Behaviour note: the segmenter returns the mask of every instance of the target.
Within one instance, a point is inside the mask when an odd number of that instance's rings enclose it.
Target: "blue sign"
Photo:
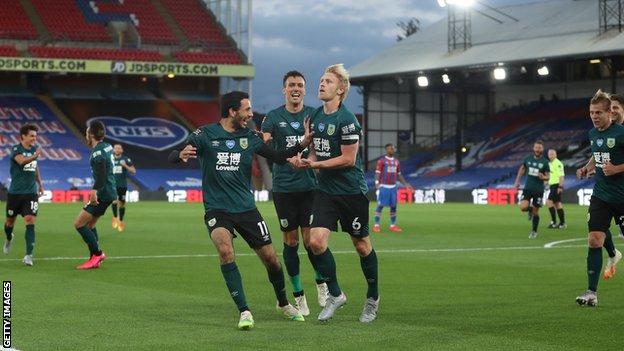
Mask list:
[[[94,121],[99,121],[105,124],[106,130],[106,138],[119,142],[158,151],[163,151],[183,142],[187,139],[189,133],[186,128],[177,123],[160,118],[146,117],[142,117],[129,120],[120,117],[102,116],[88,119],[87,126]]]

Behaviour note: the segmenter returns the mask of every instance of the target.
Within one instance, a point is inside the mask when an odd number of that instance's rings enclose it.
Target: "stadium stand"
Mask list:
[[[20,56],[19,53],[13,45],[8,45],[6,46],[2,45],[4,46],[0,46],[0,56],[9,57],[16,57]]]
[[[190,42],[194,44],[199,44],[203,46],[214,47],[226,47],[230,45],[220,29],[208,12],[205,7],[201,5],[199,1],[161,0]]]
[[[471,140],[470,147],[463,159],[464,170],[456,173],[454,168],[455,156],[445,151],[453,148],[453,140],[447,140],[435,149],[443,151],[428,154],[433,160],[428,165],[422,166],[428,156],[420,154],[403,162],[402,171],[414,186],[422,188],[470,189],[486,186],[491,187],[508,187],[512,185],[518,168],[523,158],[531,153],[533,141],[540,139],[544,141],[545,149],[554,148],[560,152],[573,151],[576,158],[587,161],[584,144],[587,131],[593,126],[586,116],[587,102],[584,98],[564,101],[543,103],[537,102],[524,107],[518,107],[503,111],[466,129],[466,140]],[[576,187],[586,184],[587,181],[579,181],[571,174],[566,179],[567,187]],[[568,162],[565,158],[561,160],[568,166],[576,166],[580,162]],[[373,176],[372,172],[368,172],[369,183]]]
[[[219,105],[218,101],[185,100],[169,100],[172,104],[193,126],[198,127],[202,126],[206,124],[218,122],[220,118]]]
[[[82,12],[76,5],[76,1],[72,0],[56,0],[52,1],[46,0],[31,0],[38,13],[53,39],[58,40],[90,41],[99,42],[110,42],[111,38],[106,29],[105,25],[101,23],[88,23]]]
[[[242,59],[238,54],[235,49],[220,49],[218,50],[212,50],[209,52],[178,52],[173,54],[173,57],[177,60],[182,62],[193,63],[203,63],[232,64],[242,64]]]
[[[162,61],[163,59],[162,55],[156,51],[143,50],[123,49],[88,48],[52,47],[30,46],[29,51],[34,57],[47,58],[83,58],[109,60],[143,61]]]
[[[0,18],[0,37],[11,39],[25,40],[37,38],[38,34],[35,27],[33,26],[19,0],[2,0],[2,8],[3,14]]]
[[[72,133],[45,103],[33,96],[0,96],[0,161],[5,162],[10,154],[12,146],[20,142],[19,127],[25,123],[33,123],[39,127],[38,142],[43,151],[40,160],[40,169],[44,182],[44,187],[57,189],[84,188],[88,189],[92,186],[91,175],[88,166],[89,151],[85,144]],[[0,170],[0,181],[6,184],[9,177],[9,167],[2,166]]]
[[[172,45],[179,44],[179,41],[165,21],[149,0],[134,0],[121,3],[111,2],[98,2],[97,5],[100,14],[106,14],[114,16],[121,14],[130,14],[137,29],[141,36],[143,43],[167,45]]]

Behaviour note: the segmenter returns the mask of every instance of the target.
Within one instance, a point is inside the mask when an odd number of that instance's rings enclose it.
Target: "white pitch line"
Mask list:
[[[583,237],[585,238],[579,238],[563,240],[546,243],[543,247],[549,249],[547,248],[552,248],[559,244],[564,243],[566,243],[578,241],[587,240],[587,237]]]
[[[543,250],[546,246],[514,246],[512,247],[499,247],[465,248],[450,248],[428,249],[380,249],[375,251],[378,253],[390,254],[405,253],[425,253],[448,252],[469,252],[492,251],[527,250]],[[160,255],[138,256],[108,256],[106,260],[145,259],[161,259],[184,258],[203,258],[218,257],[218,254],[186,254],[184,255]],[[39,258],[35,257],[35,261],[50,261],[73,260],[83,260],[88,257],[43,257]],[[583,247],[586,245],[563,245],[559,246],[553,246],[547,248],[572,248]],[[355,254],[355,250],[339,250],[331,252],[334,254]],[[256,253],[241,253],[235,255],[239,257],[256,256]],[[22,259],[17,258],[13,259],[0,259],[0,262],[11,261],[19,261]]]

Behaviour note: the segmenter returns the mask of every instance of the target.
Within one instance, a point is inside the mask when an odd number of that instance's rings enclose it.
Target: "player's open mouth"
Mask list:
[[[294,93],[293,94],[292,92],[291,97],[297,98],[301,96],[300,93],[296,92]]]

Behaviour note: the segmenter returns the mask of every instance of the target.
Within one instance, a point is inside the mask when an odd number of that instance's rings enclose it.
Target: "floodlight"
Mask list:
[[[537,74],[541,76],[545,76],[549,75],[549,70],[547,66],[543,66],[539,68],[538,67]]]
[[[417,82],[420,87],[427,87],[429,85],[428,78],[425,76],[420,76],[417,78]]]
[[[505,80],[506,78],[506,72],[505,68],[497,67],[499,68],[494,69],[493,74],[495,79],[498,80]]]

